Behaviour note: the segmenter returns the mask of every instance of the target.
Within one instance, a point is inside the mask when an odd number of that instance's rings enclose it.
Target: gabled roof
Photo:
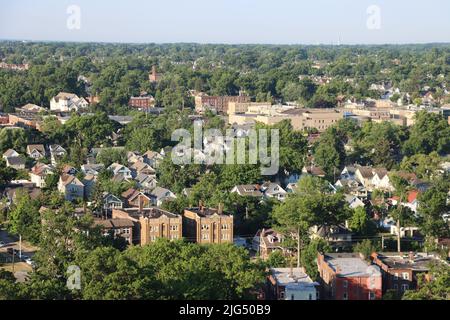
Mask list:
[[[250,185],[251,184],[247,185],[239,185],[235,186],[235,187],[240,195],[244,196],[261,197],[263,196],[263,194],[260,190],[260,186],[256,184]]]
[[[33,144],[31,145],[27,145],[27,153],[30,154],[35,150],[44,155],[45,155],[45,148],[43,144]]]
[[[75,184],[80,186],[84,186],[84,185],[79,179],[72,175],[64,174],[60,176],[63,186],[66,186],[70,184]]]
[[[18,153],[13,149],[9,149],[3,153],[3,157],[15,157],[20,153]]]

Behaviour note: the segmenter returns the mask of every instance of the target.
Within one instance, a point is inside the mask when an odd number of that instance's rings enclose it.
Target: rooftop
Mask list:
[[[283,286],[292,285],[296,284],[302,286],[313,286],[317,284],[312,281],[310,277],[304,272],[303,268],[271,268],[270,271],[273,277],[277,284]]]
[[[373,266],[371,266],[362,259],[358,253],[327,253],[324,257],[329,266],[341,277],[353,277],[370,276],[374,271],[378,274],[381,274],[379,270]]]
[[[401,255],[398,253],[385,253],[381,254],[377,254],[377,258],[386,265],[390,268],[399,269],[411,269],[421,271],[425,271],[429,270],[430,265],[439,263],[439,259],[432,255],[429,255],[425,253],[417,253],[412,255],[410,260],[410,254]]]

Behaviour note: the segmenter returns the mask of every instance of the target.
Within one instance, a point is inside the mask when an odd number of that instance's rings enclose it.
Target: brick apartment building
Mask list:
[[[417,288],[417,275],[420,273],[428,273],[431,265],[440,263],[440,260],[434,256],[423,253],[419,253],[415,254],[411,252],[404,255],[397,253],[372,253],[371,258],[373,263],[380,267],[383,279],[383,294],[388,290],[395,290],[399,296],[407,290],[413,290]]]
[[[239,103],[243,103],[250,102],[250,97],[245,95],[241,94],[237,96],[209,96],[205,94],[200,94],[195,96],[195,108],[196,112],[201,113],[207,110],[214,110],[218,113],[226,114],[228,111],[228,104],[232,102]]]
[[[139,219],[141,233],[140,236],[141,240],[140,241],[141,245],[145,245],[154,242],[159,238],[165,238],[171,240],[178,240],[182,238],[182,216],[154,207],[142,210]]]
[[[184,210],[183,219],[183,236],[189,241],[205,244],[214,243],[233,243],[233,216],[228,214],[224,214],[220,206],[219,209],[207,208],[201,206],[194,208],[189,208]]]
[[[129,103],[128,102],[129,107],[140,109],[146,109],[151,108],[154,106],[155,100],[151,95],[144,95],[146,96],[132,97],[130,98]]]
[[[125,239],[128,244],[133,244],[133,232],[134,224],[132,220],[120,218],[115,218],[117,219],[97,220],[93,223],[98,226],[101,226],[105,234],[113,234],[114,238],[121,237]]]
[[[183,227],[182,222],[182,216],[154,207],[142,208],[134,207],[134,208],[112,209],[112,219],[126,219],[133,222],[132,239],[132,243],[136,245],[145,245],[153,242],[160,238],[165,238],[171,240],[181,239]]]
[[[323,299],[338,300],[377,300],[382,298],[382,275],[378,266],[368,264],[358,253],[346,253],[318,254],[317,260],[318,270],[320,275],[322,291],[320,295]]]

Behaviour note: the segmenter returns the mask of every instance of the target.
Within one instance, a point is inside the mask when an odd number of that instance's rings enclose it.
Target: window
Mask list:
[[[343,300],[348,300],[348,294],[349,293],[345,292],[343,294]]]
[[[291,300],[295,300],[295,297],[293,293],[291,296]]]
[[[222,230],[228,230],[228,224],[222,224],[221,227]]]
[[[394,280],[398,280],[399,276],[398,272],[397,274],[396,272],[394,275]]]
[[[203,224],[201,228],[203,230],[209,230],[209,225]]]
[[[178,231],[178,225],[171,225],[170,228],[171,231]]]
[[[152,242],[156,241],[156,236],[152,235],[150,238],[150,239]]]
[[[402,274],[402,278],[405,280],[409,280],[409,273],[405,272],[403,273]]]
[[[371,291],[369,293],[369,300],[375,300],[375,293]]]
[[[208,240],[209,239],[209,235],[207,234],[202,234],[202,240]]]
[[[345,280],[343,282],[343,288],[348,288],[348,282],[349,281]]]
[[[312,294],[309,294],[309,300],[312,300]]]
[[[401,288],[402,292],[406,292],[404,291],[409,290],[409,285],[407,284],[402,284]]]
[[[222,233],[221,238],[223,240],[228,240],[229,239],[229,235],[225,233]]]
[[[285,297],[285,293],[283,290],[282,293],[281,291],[279,295],[280,299],[284,299]]]

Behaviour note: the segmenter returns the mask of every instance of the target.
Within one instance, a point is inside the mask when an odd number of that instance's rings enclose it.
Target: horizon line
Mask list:
[[[137,42],[115,41],[99,41],[67,40],[40,40],[24,39],[0,38],[0,42],[22,42],[35,43],[59,43],[82,44],[95,44],[128,45],[173,45],[180,44],[203,45],[225,45],[230,46],[243,45],[254,46],[258,45],[267,46],[333,46],[337,47],[354,46],[397,46],[420,45],[450,45],[450,42],[397,42],[375,43],[269,43],[257,42],[253,43],[249,42],[234,42],[236,43],[228,42],[194,42],[185,41],[163,42]]]

